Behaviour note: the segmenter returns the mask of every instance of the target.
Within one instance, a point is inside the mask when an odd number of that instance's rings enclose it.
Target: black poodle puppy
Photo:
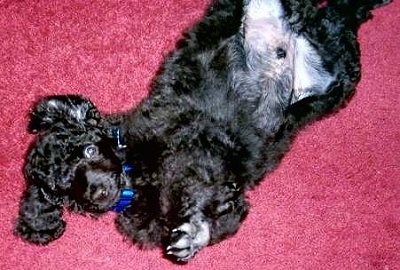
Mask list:
[[[65,228],[62,213],[65,206],[72,211],[100,214],[112,209],[119,213],[116,222],[118,230],[139,245],[164,247],[166,255],[181,261],[187,261],[199,250],[207,245],[215,243],[236,232],[248,210],[244,192],[255,185],[265,174],[275,168],[282,156],[288,149],[292,138],[298,128],[339,108],[351,97],[360,78],[359,46],[357,40],[357,31],[361,23],[370,18],[372,9],[390,2],[389,0],[334,0],[321,3],[316,0],[216,0],[210,7],[201,21],[186,33],[166,60],[153,82],[151,94],[139,106],[128,112],[117,115],[101,115],[90,101],[78,96],[54,96],[45,98],[38,103],[32,112],[29,130],[38,134],[38,139],[32,146],[26,160],[25,173],[29,184],[23,197],[15,232],[30,242],[45,244],[61,236]]]

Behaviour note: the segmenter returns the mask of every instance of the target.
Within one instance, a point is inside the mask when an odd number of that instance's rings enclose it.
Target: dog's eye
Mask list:
[[[85,147],[83,152],[86,159],[87,158],[89,159],[92,158],[98,154],[98,150],[97,146],[93,145],[89,145]]]
[[[278,59],[286,58],[286,52],[283,48],[279,47],[276,49],[276,55]]]

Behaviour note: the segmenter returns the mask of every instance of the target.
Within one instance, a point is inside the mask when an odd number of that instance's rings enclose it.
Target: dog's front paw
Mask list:
[[[167,254],[175,257],[179,261],[183,261],[185,262],[192,258],[201,248],[205,247],[209,243],[210,239],[210,231],[208,222],[202,219],[194,217],[190,222],[182,224],[182,225],[172,230],[170,241],[170,245],[166,249]]]

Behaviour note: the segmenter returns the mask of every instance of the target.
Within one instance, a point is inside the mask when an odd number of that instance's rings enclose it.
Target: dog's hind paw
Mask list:
[[[166,249],[166,253],[171,256],[173,256],[179,261],[185,262],[192,258],[198,251],[209,243],[210,239],[210,231],[208,222],[198,217],[192,217],[189,223],[185,223],[178,227],[172,230],[170,241],[170,245]]]

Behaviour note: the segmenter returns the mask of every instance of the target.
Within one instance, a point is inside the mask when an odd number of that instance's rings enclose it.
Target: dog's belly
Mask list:
[[[282,6],[280,0],[250,0],[246,1],[245,14],[243,22],[243,31],[247,47],[262,60],[255,68],[262,69],[267,78],[277,79],[285,73],[290,72],[291,88],[286,90],[291,92],[292,98],[292,103],[311,95],[320,95],[326,92],[334,77],[325,70],[323,66],[323,61],[318,52],[304,36],[292,32],[284,18],[284,11]],[[277,48],[283,49],[285,53],[285,57],[280,57],[277,54]]]

